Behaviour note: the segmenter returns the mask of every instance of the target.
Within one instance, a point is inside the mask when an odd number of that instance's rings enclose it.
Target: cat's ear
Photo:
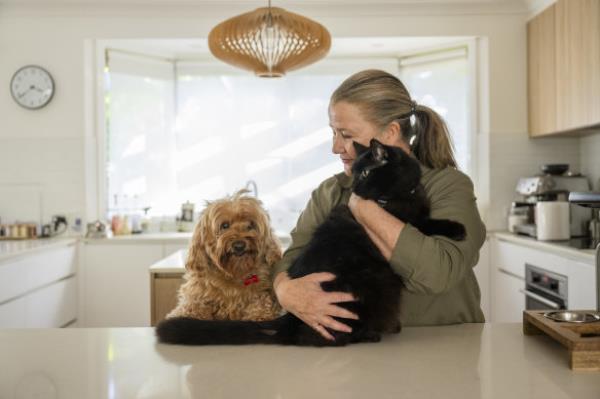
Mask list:
[[[355,141],[353,141],[353,145],[358,156],[369,150],[369,147],[367,147]]]
[[[383,162],[387,161],[388,155],[387,149],[385,147],[382,143],[375,139],[372,139],[370,143],[370,148],[374,158],[377,162]]]

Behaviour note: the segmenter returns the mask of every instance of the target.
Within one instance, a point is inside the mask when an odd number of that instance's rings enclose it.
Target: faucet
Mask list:
[[[258,194],[257,185],[255,181],[253,180],[248,180],[246,183],[245,188],[246,190],[250,190],[250,187],[252,187],[252,189],[251,191],[254,197],[257,198],[258,198]]]

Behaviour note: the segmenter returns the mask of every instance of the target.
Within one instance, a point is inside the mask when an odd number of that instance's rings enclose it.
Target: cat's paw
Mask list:
[[[447,229],[446,233],[448,234],[447,236],[452,239],[458,241],[463,241],[466,237],[466,231],[465,227],[461,224],[459,223],[451,222]]]

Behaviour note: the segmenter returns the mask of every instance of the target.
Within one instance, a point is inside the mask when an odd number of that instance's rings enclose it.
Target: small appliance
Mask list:
[[[512,216],[511,230],[517,233],[523,234],[538,238],[538,224],[535,217],[542,214],[552,218],[551,214],[556,214],[560,218],[565,218],[565,209],[568,209],[569,219],[569,236],[559,234],[560,239],[567,239],[571,237],[589,237],[589,222],[592,215],[590,210],[573,204],[555,206],[546,204],[538,206],[538,202],[566,202],[570,192],[585,192],[590,190],[590,182],[586,176],[565,172],[564,163],[559,167],[551,167],[556,165],[543,165],[542,170],[558,173],[563,172],[562,174],[556,174],[544,173],[536,176],[519,178],[516,188],[516,192],[519,197],[513,204],[509,218],[509,222]],[[556,236],[558,231],[563,231],[563,227],[556,224],[555,220],[545,219],[550,221],[551,230],[543,232],[540,236]],[[525,223],[523,216],[517,219],[513,216],[516,211],[520,215],[528,215]],[[518,219],[518,223],[513,222]]]

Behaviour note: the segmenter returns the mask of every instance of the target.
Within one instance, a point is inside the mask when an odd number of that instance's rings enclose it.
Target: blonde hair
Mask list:
[[[412,100],[404,84],[392,74],[379,70],[364,70],[349,77],[335,90],[331,97],[330,106],[343,100],[358,107],[366,120],[373,124],[381,131],[394,121],[398,121],[401,127],[402,139],[411,146],[412,151],[416,158],[424,165],[431,168],[457,167],[450,135],[446,125],[442,118],[433,110],[426,106],[418,104]],[[414,125],[409,121],[414,114]]]

